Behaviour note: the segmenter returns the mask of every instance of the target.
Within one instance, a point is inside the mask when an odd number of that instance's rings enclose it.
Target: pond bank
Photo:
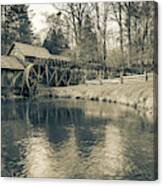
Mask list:
[[[118,79],[111,82],[103,82],[103,84],[102,84],[95,82],[88,82],[87,84],[72,86],[66,87],[44,88],[40,89],[39,92],[39,97],[44,96],[60,98],[70,98],[81,99],[97,101],[101,101],[111,103],[116,103],[124,105],[133,107],[141,111],[143,111],[141,110],[148,111],[151,115],[153,112],[153,93],[154,95],[153,86],[153,78],[151,78],[147,81],[146,81],[142,78],[136,79],[132,78],[130,79],[126,79],[124,80],[124,84],[120,84]]]
[[[91,81],[87,81],[86,84],[64,87],[46,87],[42,86],[38,89],[38,93],[36,96],[32,97],[32,99],[44,97],[63,98],[79,99],[96,101],[119,104],[132,107],[138,110],[138,111],[147,113],[152,116],[153,116],[153,111],[154,111],[156,115],[157,109],[157,105],[155,104],[154,106],[154,101],[153,101],[155,89],[154,86],[153,76],[151,73],[148,78],[148,82],[147,80],[146,82],[144,76],[141,75],[137,76],[129,76],[125,77],[123,81],[125,83],[121,84],[119,78],[110,80],[103,80],[99,82],[99,81],[95,80]],[[8,96],[8,97],[1,95],[1,99],[3,100],[14,99],[30,99],[27,97],[25,97],[12,94],[12,96]]]

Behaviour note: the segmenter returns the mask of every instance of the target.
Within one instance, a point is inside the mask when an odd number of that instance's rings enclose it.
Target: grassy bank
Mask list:
[[[63,98],[70,98],[83,99],[100,101],[104,101],[110,103],[112,102],[129,106],[136,108],[140,110],[143,109],[149,111],[151,114],[153,111],[153,77],[151,74],[146,82],[144,76],[132,76],[124,78],[124,83],[120,85],[120,79],[108,80],[103,81],[102,85],[97,81],[91,81],[86,83],[88,84],[73,86],[66,87],[44,88],[40,90],[39,91],[39,96],[49,96]]]

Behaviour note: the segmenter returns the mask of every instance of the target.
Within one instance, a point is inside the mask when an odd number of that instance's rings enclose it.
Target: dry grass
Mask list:
[[[48,95],[65,98],[69,98],[84,99],[100,101],[110,102],[122,104],[140,109],[149,110],[152,114],[153,110],[153,76],[151,73],[147,81],[145,81],[145,77],[143,76],[135,76],[125,77],[124,80],[124,84],[120,84],[120,79],[118,79],[108,80],[104,81],[102,85],[97,81],[87,82],[87,84],[74,86],[49,88],[40,91],[40,96],[43,95]]]

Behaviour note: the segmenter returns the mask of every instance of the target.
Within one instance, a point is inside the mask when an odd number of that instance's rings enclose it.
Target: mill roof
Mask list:
[[[14,47],[16,47],[21,53],[23,55],[27,57],[34,57],[39,58],[48,59],[51,55],[47,49],[45,48],[32,45],[24,43],[16,42],[14,42],[11,46],[8,52],[8,54],[9,56]]]
[[[1,69],[17,70],[24,70],[24,66],[23,65],[16,57],[12,56],[1,56]]]
[[[34,57],[38,58],[47,59],[63,61],[69,61],[71,60],[67,57],[62,55],[58,55],[50,54],[48,50],[45,48],[32,45],[24,43],[16,42],[14,42],[11,46],[7,54],[8,55],[10,55],[12,51],[14,48],[15,47],[19,50],[22,55],[26,57]]]

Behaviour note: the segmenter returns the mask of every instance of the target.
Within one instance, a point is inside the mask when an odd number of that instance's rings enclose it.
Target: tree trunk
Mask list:
[[[128,46],[129,48],[128,48],[128,67],[130,67],[131,64],[131,47],[133,47],[131,46],[131,16],[129,11],[129,14],[128,14]],[[130,10],[129,10],[130,11]]]
[[[108,8],[107,7],[104,7],[104,22],[103,37],[103,61],[105,64],[107,56],[106,41],[106,36],[107,26],[108,12]],[[103,5],[105,6],[105,4]]]
[[[131,36],[131,2],[127,2],[129,3],[125,3],[126,10],[126,14],[127,18],[126,17],[127,21],[127,31],[128,45],[128,67],[132,66],[131,65],[131,53],[132,49]]]
[[[120,34],[120,46],[122,58],[122,65],[124,65],[124,57],[123,44],[123,32],[122,19],[122,6],[120,2],[119,5],[119,24],[120,32],[119,30]]]

